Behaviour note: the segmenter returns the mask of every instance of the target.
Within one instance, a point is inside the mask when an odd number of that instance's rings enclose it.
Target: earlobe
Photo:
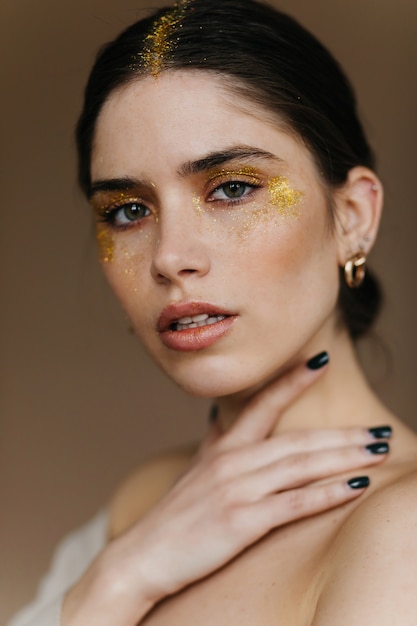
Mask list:
[[[379,226],[383,202],[383,188],[381,182],[373,171],[363,166],[357,166],[349,171],[346,183],[335,193],[338,248],[338,261],[340,266],[344,266],[349,259],[353,258],[359,254],[366,257],[369,253],[375,241]]]

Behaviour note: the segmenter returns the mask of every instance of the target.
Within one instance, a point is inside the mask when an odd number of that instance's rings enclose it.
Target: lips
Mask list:
[[[173,304],[164,309],[158,320],[157,328],[163,343],[170,349],[181,351],[197,351],[208,347],[228,333],[237,318],[235,313],[204,302],[187,302],[189,303]]]

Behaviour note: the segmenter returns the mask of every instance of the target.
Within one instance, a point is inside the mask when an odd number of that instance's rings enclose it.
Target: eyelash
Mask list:
[[[227,207],[232,207],[238,205],[242,203],[257,189],[262,187],[262,182],[252,182],[250,183],[243,180],[233,179],[223,183],[219,185],[212,191],[210,193],[207,199],[207,202],[218,202],[222,203],[226,202]],[[246,190],[242,195],[235,198],[228,198],[220,199],[212,198],[217,191],[224,190],[227,186],[238,185],[242,187],[246,188]]]
[[[131,228],[134,225],[141,222],[152,213],[150,210],[144,203],[131,199],[133,200],[124,201],[123,204],[116,205],[112,207],[106,208],[100,213],[100,221],[108,224],[112,227],[118,230],[123,230]],[[117,223],[118,214],[126,210],[135,206],[144,211],[148,214],[142,216],[138,219],[129,220],[124,214],[125,222]]]
[[[129,229],[142,222],[147,217],[152,214],[151,210],[142,202],[132,199],[125,200],[121,203],[105,208],[100,211],[100,221],[107,224],[113,229],[121,231]],[[207,196],[206,202],[211,203],[216,203],[221,205],[225,205],[229,208],[242,204],[253,194],[255,190],[263,186],[261,182],[249,182],[237,179],[231,179],[216,186]],[[147,215],[143,215],[138,219],[129,220],[124,214],[125,222],[118,223],[118,215],[124,211],[135,206],[144,211]],[[243,194],[235,198],[227,198],[227,195],[223,198],[215,198],[214,195],[219,192],[231,187],[233,184],[244,188]]]

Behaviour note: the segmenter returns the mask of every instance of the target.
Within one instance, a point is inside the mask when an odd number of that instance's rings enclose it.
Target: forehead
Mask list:
[[[217,76],[209,72],[176,71],[162,73],[156,78],[149,76],[134,81],[112,93],[103,107],[97,122],[92,155],[92,177],[114,174],[135,174],[131,170],[134,164],[164,166],[168,163],[177,164],[223,148],[228,145],[249,145],[276,153],[281,158],[294,157],[294,152],[305,152],[306,159],[310,156],[300,140],[290,133],[276,115],[235,92],[236,83],[232,84],[233,78]]]

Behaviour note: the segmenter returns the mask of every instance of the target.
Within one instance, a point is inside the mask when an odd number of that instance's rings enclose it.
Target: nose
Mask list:
[[[201,277],[208,273],[210,268],[210,258],[204,239],[199,218],[192,208],[172,208],[168,211],[161,210],[159,220],[159,239],[155,247],[152,260],[151,272],[154,279],[159,283],[167,283],[180,284],[189,277]]]

